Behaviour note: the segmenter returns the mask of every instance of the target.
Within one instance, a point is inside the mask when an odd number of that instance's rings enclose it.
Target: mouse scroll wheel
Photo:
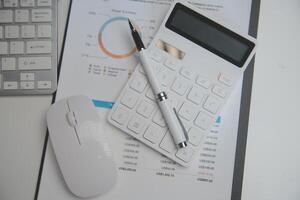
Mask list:
[[[77,122],[75,114],[73,111],[71,111],[67,113],[67,118],[70,125],[70,126],[75,127],[77,124]]]

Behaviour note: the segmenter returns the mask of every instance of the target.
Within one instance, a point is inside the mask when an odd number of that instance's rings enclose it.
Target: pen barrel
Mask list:
[[[162,114],[169,129],[171,135],[173,139],[175,144],[176,144],[177,148],[181,148],[186,146],[186,138],[182,128],[173,109],[168,105],[171,105],[169,101],[169,99],[166,99],[162,101],[158,101],[158,104],[162,113]]]
[[[166,93],[161,89],[160,83],[156,77],[156,75],[153,69],[149,64],[149,62],[147,58],[146,51],[147,50],[143,49],[139,52],[140,60],[142,65],[154,94],[160,108],[160,110],[169,129],[171,135],[172,135],[174,142],[178,148],[186,147],[186,143],[187,139],[184,133],[183,128],[180,123],[170,103]]]
[[[142,49],[139,53],[140,60],[143,67],[144,72],[145,70],[146,75],[151,87],[153,92],[155,95],[161,93],[159,92],[163,92],[162,91],[160,87],[160,84],[157,78],[156,79],[156,75],[152,66],[149,65],[149,62],[147,58],[146,51],[145,49]]]

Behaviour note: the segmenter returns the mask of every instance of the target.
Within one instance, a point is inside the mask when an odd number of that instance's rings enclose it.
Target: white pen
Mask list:
[[[177,148],[183,148],[187,146],[187,142],[188,138],[186,131],[179,117],[175,108],[171,107],[168,97],[165,91],[161,87],[159,82],[156,78],[153,68],[148,64],[147,59],[146,50],[142,41],[137,31],[128,19],[132,35],[136,46],[139,52],[139,57],[148,80],[156,98],[162,114],[166,122]]]

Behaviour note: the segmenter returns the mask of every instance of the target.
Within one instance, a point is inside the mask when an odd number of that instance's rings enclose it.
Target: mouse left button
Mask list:
[[[75,114],[73,111],[70,111],[66,114],[67,120],[70,126],[75,127],[77,124],[77,122]]]

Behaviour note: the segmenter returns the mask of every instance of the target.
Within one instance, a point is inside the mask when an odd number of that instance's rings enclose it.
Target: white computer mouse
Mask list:
[[[64,179],[68,187],[73,194],[82,198],[88,198],[97,196],[109,190],[115,184],[117,176],[117,172],[112,153],[110,148],[104,131],[101,127],[101,123],[97,112],[91,100],[87,96],[77,95],[61,100],[52,105],[47,113],[47,122],[50,138],[58,164]]]

